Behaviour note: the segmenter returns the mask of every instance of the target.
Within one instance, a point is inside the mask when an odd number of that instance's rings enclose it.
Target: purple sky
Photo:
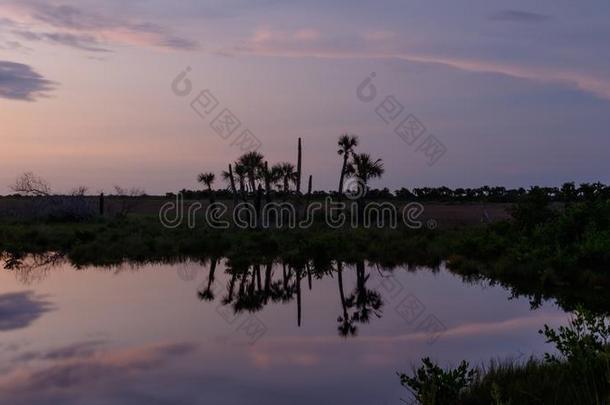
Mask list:
[[[336,189],[340,164],[335,145],[337,136],[345,131],[361,136],[361,149],[385,160],[386,176],[371,186],[396,188],[426,185],[473,186],[488,184],[511,186],[558,185],[565,181],[610,181],[610,137],[610,24],[610,3],[601,0],[581,2],[564,1],[512,2],[469,1],[467,7],[456,2],[397,1],[276,1],[272,0],[162,1],[0,1],[0,194],[9,193],[8,186],[18,174],[30,170],[48,179],[58,193],[83,183],[93,192],[111,190],[113,185],[138,186],[153,194],[196,187],[196,173],[209,170],[218,173],[241,153],[233,138],[247,128],[259,139],[270,162],[296,159],[296,137],[304,138],[304,175],[313,174],[315,189]],[[227,107],[242,124],[227,140],[213,132],[210,122]],[[411,113],[426,129],[411,145],[393,132],[399,122]],[[205,88],[218,100],[217,110],[201,119],[189,104]],[[375,111],[388,95],[402,106],[401,114],[386,124]],[[374,71],[377,97],[367,104],[357,97],[357,86]],[[183,98],[172,93],[171,82],[188,66],[192,92]],[[422,147],[432,134],[447,150],[432,167]]]

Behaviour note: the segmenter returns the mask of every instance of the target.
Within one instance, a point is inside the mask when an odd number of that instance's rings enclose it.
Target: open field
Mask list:
[[[510,218],[509,208],[514,204],[506,203],[482,203],[474,202],[444,203],[422,202],[424,209],[420,219],[425,222],[430,219],[435,220],[440,227],[467,225],[475,225],[483,223],[502,221]],[[104,198],[105,216],[111,217],[121,212],[127,202],[129,214],[149,216],[158,216],[161,207],[167,203],[175,202],[175,199],[158,196],[134,197],[126,198],[109,196]],[[8,217],[15,216],[14,213],[31,210],[34,198],[28,197],[1,197],[0,202],[0,217]],[[95,196],[81,197],[94,212],[99,212],[99,197]],[[207,200],[184,200],[184,207],[185,211],[196,202],[202,203],[203,211],[209,204]],[[388,201],[396,206],[398,213],[408,203],[401,201]],[[230,212],[233,206],[233,200],[218,200],[217,202],[225,205]],[[75,197],[64,197],[69,199]]]

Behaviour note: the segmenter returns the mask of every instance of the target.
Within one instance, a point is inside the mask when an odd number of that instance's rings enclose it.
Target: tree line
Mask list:
[[[235,202],[241,201],[247,201],[249,197],[259,198],[264,194],[267,201],[271,201],[274,196],[286,197],[293,196],[299,197],[305,194],[301,191],[302,167],[302,141],[299,137],[297,149],[297,165],[287,161],[280,162],[270,165],[263,155],[256,151],[250,151],[240,156],[235,162],[228,164],[228,170],[221,171],[221,178],[227,184],[225,189],[215,190],[213,186],[216,180],[216,174],[212,172],[203,172],[197,175],[197,181],[206,187],[204,191],[181,190],[185,198],[209,197],[210,202],[214,202],[218,194],[223,198],[232,197]],[[382,159],[373,159],[369,154],[355,152],[359,142],[357,135],[343,134],[338,139],[337,144],[338,148],[337,152],[341,159],[338,187],[336,194],[341,198],[345,192],[344,187],[347,179],[355,179],[361,191],[359,198],[363,200],[367,193],[369,181],[375,178],[380,178],[384,172]],[[307,196],[331,195],[328,193],[312,190],[313,184],[313,178],[310,174],[308,181]]]

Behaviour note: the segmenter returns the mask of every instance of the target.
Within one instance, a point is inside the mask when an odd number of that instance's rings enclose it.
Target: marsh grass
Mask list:
[[[602,405],[610,403],[610,324],[605,317],[597,316],[580,307],[568,325],[554,330],[545,325],[541,332],[546,338],[548,343],[554,344],[557,353],[545,354],[544,359],[530,358],[523,362],[511,360],[490,362],[486,367],[469,368],[467,363],[463,362],[458,368],[444,370],[426,358],[422,360],[423,365],[415,370],[412,377],[400,373],[401,383],[412,392],[416,403],[424,405],[505,405],[530,404],[571,405],[575,404]]]

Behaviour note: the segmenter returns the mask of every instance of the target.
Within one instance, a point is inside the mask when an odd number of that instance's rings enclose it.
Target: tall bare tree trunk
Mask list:
[[[342,307],[344,320],[347,321],[347,320],[349,316],[347,312],[347,307],[343,283],[343,266],[342,262],[338,261],[337,264],[338,283],[339,285],[340,298]]]
[[[272,202],[271,201],[271,192],[270,179],[270,175],[267,161],[265,161],[264,164],[264,173],[266,201],[268,203]]]
[[[230,183],[233,195],[233,200],[234,206],[236,206],[238,202],[238,195],[237,191],[233,174],[232,166],[233,165],[229,164],[229,171]]]
[[[339,194],[338,199],[341,200],[343,192],[344,181],[346,169],[347,167],[348,155],[349,154],[345,153],[342,167],[340,177],[339,187],[338,192]]]
[[[301,326],[302,312],[302,306],[301,285],[301,267],[297,267],[296,270],[296,280],[297,286],[296,284],[297,302],[297,310],[298,324],[299,328]]]
[[[307,208],[309,205],[312,195],[312,175],[309,175],[308,184],[308,188],[306,200],[306,206],[305,210],[307,210]]]
[[[297,170],[296,189],[297,195],[299,195],[301,191],[301,185],[302,163],[302,141],[300,137],[298,139],[298,151],[297,166]]]
[[[256,189],[255,202],[255,208],[256,214],[255,212],[256,217],[255,218],[256,227],[258,230],[261,226],[262,221],[261,218],[261,212],[262,198],[263,190],[261,185],[259,183],[259,187],[257,191]]]

